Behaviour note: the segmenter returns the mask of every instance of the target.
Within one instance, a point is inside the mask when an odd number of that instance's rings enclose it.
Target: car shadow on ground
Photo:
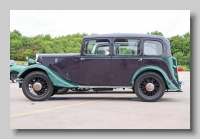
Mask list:
[[[139,101],[144,102],[142,101],[137,97],[127,96],[123,96],[124,93],[124,95],[127,94],[131,94],[135,95],[136,94],[132,92],[134,91],[101,91],[97,92],[91,91],[69,91],[71,92],[67,92],[64,94],[56,94],[48,99],[48,100],[52,101],[61,100],[104,100],[125,101],[123,100],[132,101]],[[98,94],[122,94],[122,96],[110,97],[105,97],[107,96],[102,97],[98,96],[96,97],[92,96],[94,97],[83,96],[86,95],[87,94],[95,94],[93,95]],[[175,102],[179,101],[177,99],[167,98],[162,98],[155,102]],[[73,96],[65,97],[68,95],[72,95],[75,94],[81,94],[82,96],[80,97],[81,96],[75,97],[71,97]],[[174,93],[170,91],[168,92],[164,92],[167,93]]]
[[[132,97],[126,98],[128,97],[124,98],[120,97],[121,98],[113,97],[51,97],[47,99],[51,101],[62,100],[92,100],[90,101],[95,100],[93,101],[98,100],[112,100],[116,101],[117,100],[118,101],[126,100],[130,101],[128,100],[137,101],[142,101],[138,98],[136,97]]]
[[[103,101],[101,100],[117,101],[137,101],[144,102],[142,101],[137,97],[132,97],[128,96],[124,97],[54,97],[56,96],[48,98],[49,101],[53,101],[68,100],[83,100],[92,101],[99,100]],[[179,101],[177,99],[167,98],[162,98],[157,101],[155,102],[175,102]],[[147,103],[149,103],[148,101]]]

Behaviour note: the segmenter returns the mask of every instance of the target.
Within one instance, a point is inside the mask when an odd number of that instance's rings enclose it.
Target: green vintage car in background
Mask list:
[[[10,66],[10,79],[14,84],[15,79],[16,79],[18,74],[22,69],[26,68],[26,66],[14,65],[12,66]]]

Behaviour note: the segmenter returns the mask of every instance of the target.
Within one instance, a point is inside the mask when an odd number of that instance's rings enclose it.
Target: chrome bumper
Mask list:
[[[180,86],[181,85],[185,85],[186,84],[182,81],[179,81]]]
[[[13,81],[16,83],[23,83],[23,78],[17,78]]]

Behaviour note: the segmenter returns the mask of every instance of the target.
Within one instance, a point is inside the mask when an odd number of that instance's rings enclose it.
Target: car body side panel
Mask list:
[[[179,74],[178,73],[177,69],[176,66],[177,68],[177,64],[176,60],[173,57],[163,58],[155,58],[151,57],[153,58],[147,57],[149,58],[144,58],[143,61],[143,66],[150,66],[148,65],[156,66],[164,70],[168,77],[172,82],[174,85],[179,86],[179,80],[178,75],[176,78],[174,74],[175,73]],[[173,62],[174,60],[176,61],[174,62]]]
[[[80,62],[80,56],[74,56],[72,63],[72,67],[70,68],[72,68],[70,73],[70,77],[72,82],[78,83],[79,76]]]
[[[54,71],[67,80],[73,82],[78,83],[79,72],[80,64],[80,54],[38,54],[38,57],[37,62],[38,62]]]
[[[36,71],[38,70],[46,72],[51,81],[54,86],[61,87],[78,87],[78,85],[69,81],[66,80],[59,75],[55,72],[49,68],[45,66],[38,64],[33,64],[35,65],[31,65],[21,70],[19,74],[18,73],[18,78],[23,78],[29,73],[32,71]]]
[[[110,86],[111,84],[111,56],[105,55],[107,56],[96,55],[98,56],[82,56],[80,57],[85,59],[80,62],[79,79],[78,83],[82,85],[95,86]]]
[[[112,56],[112,85],[115,86],[129,86],[131,78],[135,72],[136,71],[142,66],[142,60],[139,60],[143,57],[141,56]]]

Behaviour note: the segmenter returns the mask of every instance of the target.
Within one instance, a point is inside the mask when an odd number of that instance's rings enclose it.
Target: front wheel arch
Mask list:
[[[46,73],[48,75],[46,71],[42,69],[38,68],[32,68],[27,70],[18,77],[23,78],[30,73],[36,71],[40,71]]]
[[[18,78],[22,78],[22,79],[26,77],[29,73],[36,71],[41,71],[45,72],[50,79],[52,83],[55,87],[66,87],[68,88],[77,87],[79,86],[75,83],[71,82],[68,80],[64,78],[56,72],[49,68],[49,67],[42,65],[38,64],[34,64],[34,65],[29,66],[21,71],[20,72],[18,76]]]

